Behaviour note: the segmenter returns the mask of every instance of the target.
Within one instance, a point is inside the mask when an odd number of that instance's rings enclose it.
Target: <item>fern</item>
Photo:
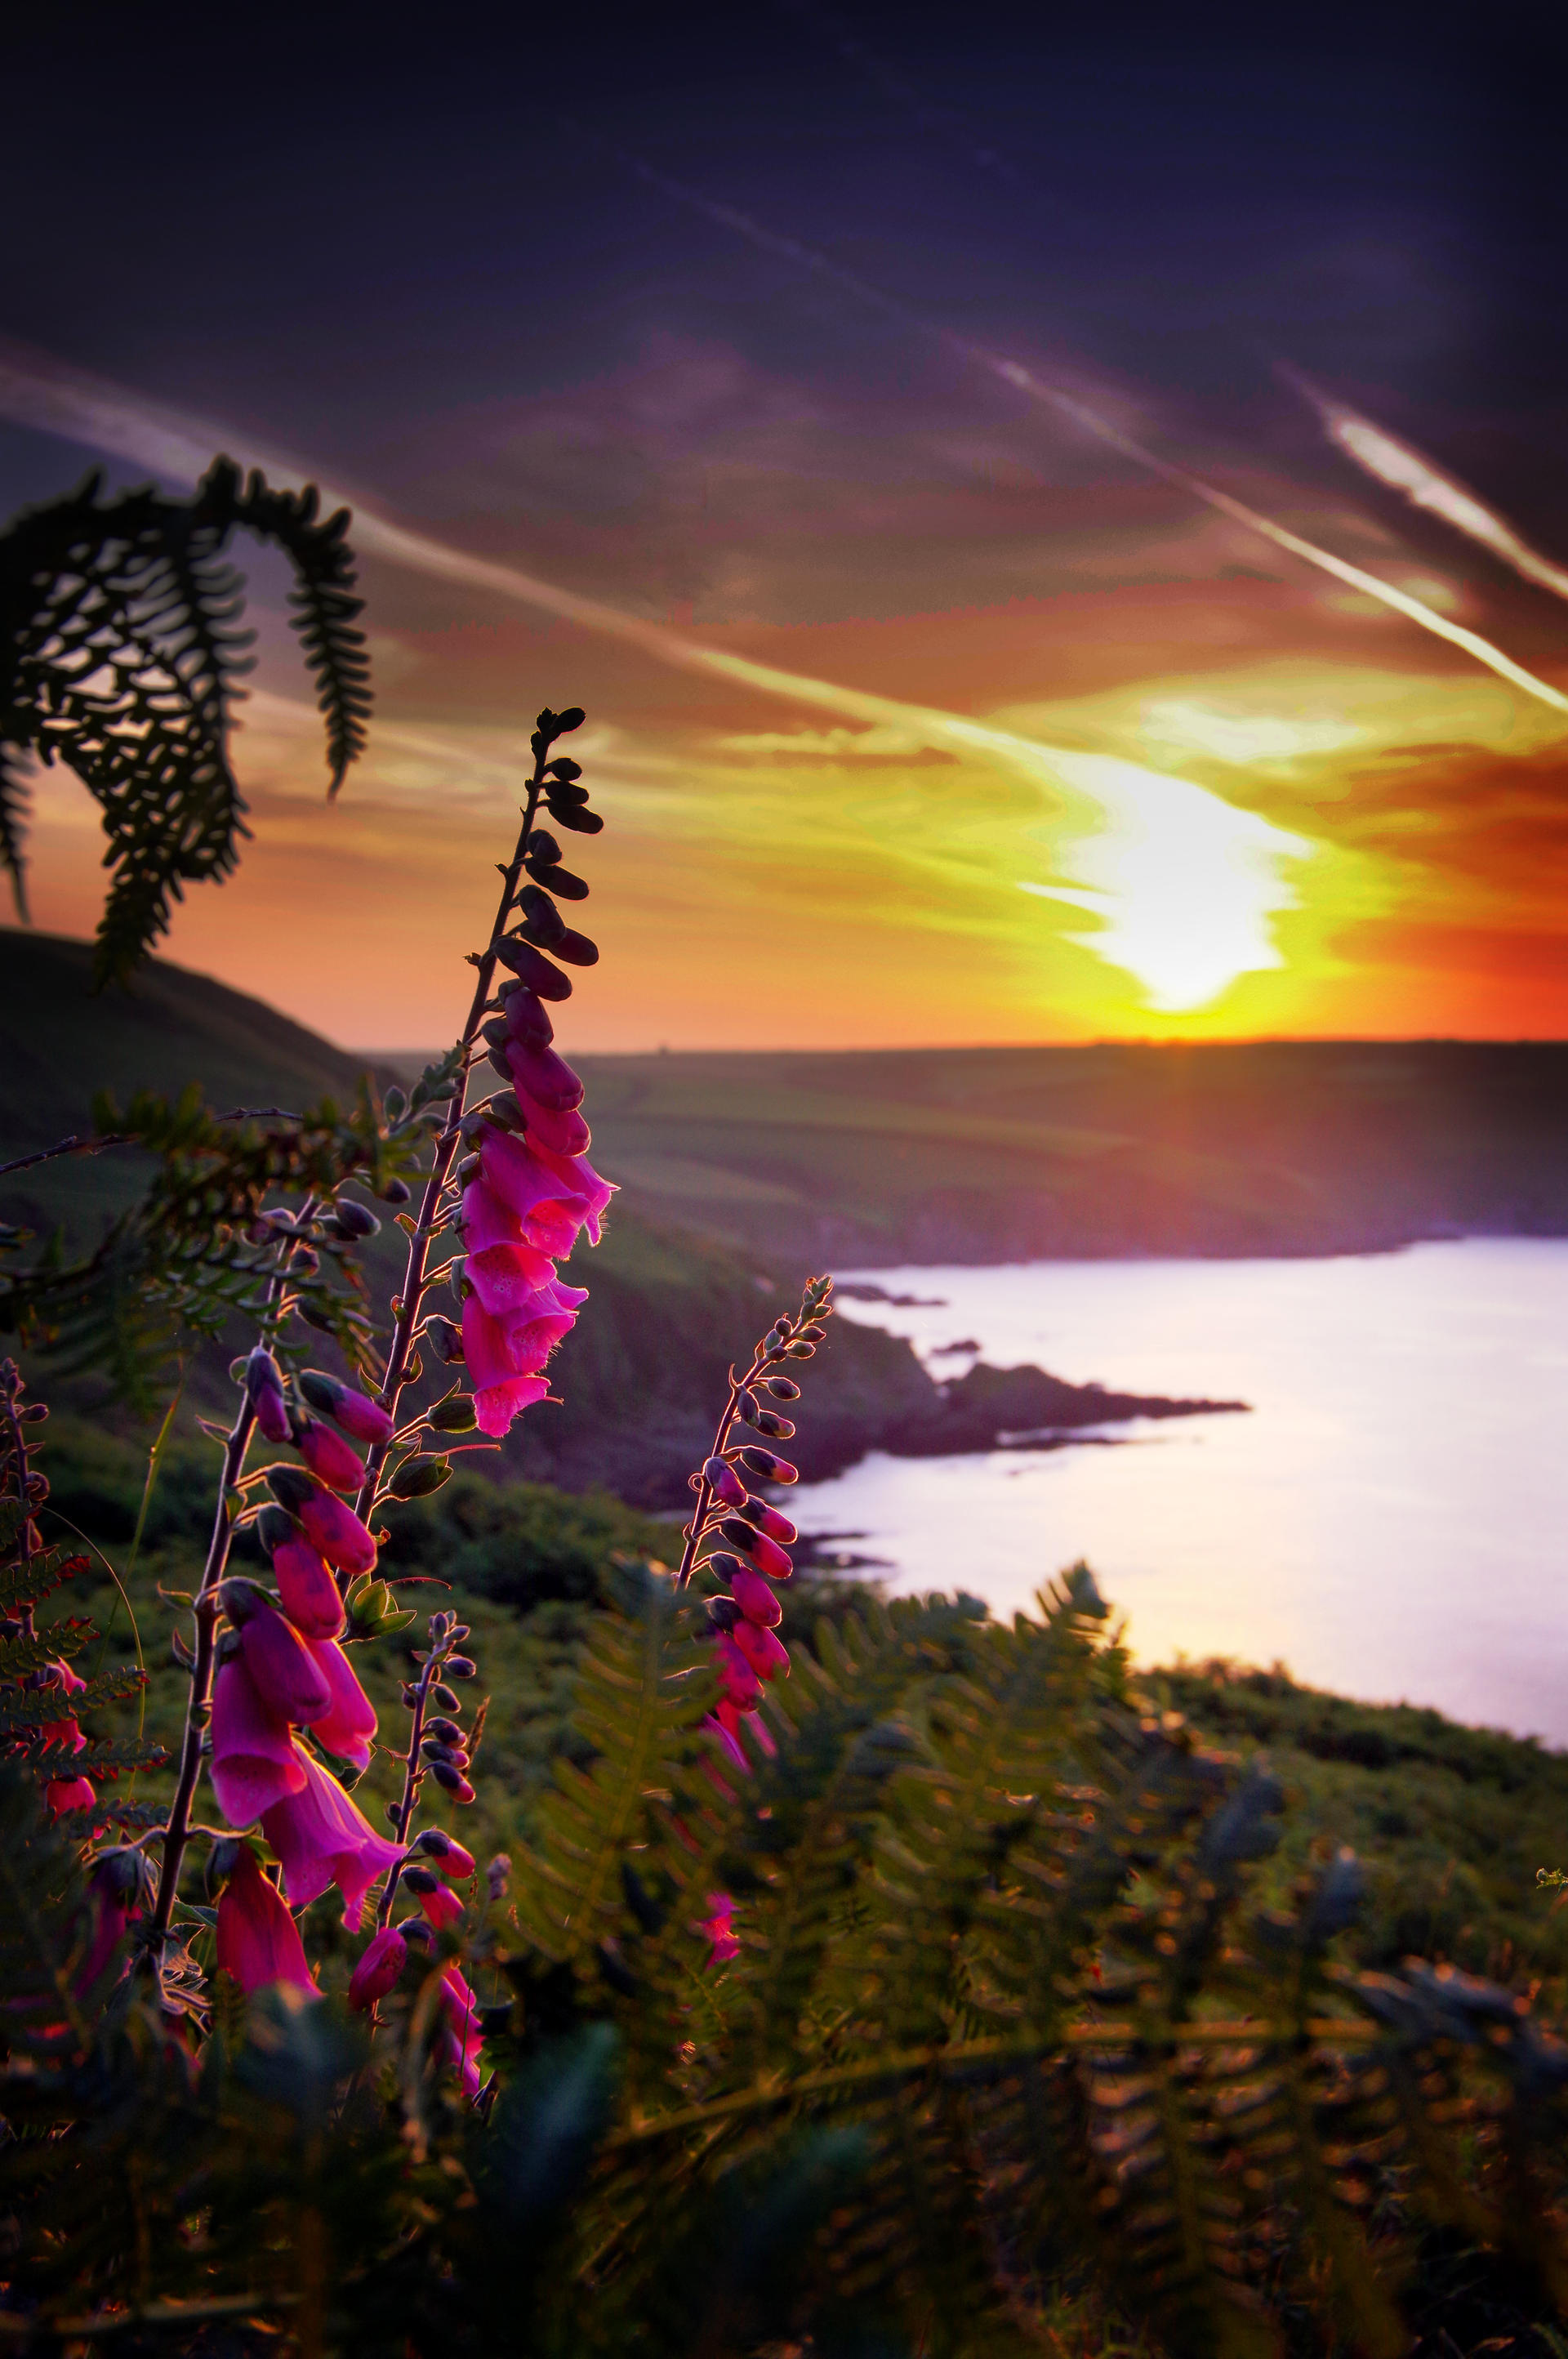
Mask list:
[[[668,1594],[649,1589],[584,1676],[601,1757],[570,1779],[517,1889],[519,1922],[549,1960],[589,1959],[611,1928],[615,1973],[577,1981],[578,1999],[617,2022],[625,2059],[619,2111],[573,2224],[579,2331],[635,2318],[652,2351],[698,2349],[729,2310],[693,2267],[691,2219],[719,2220],[741,2189],[781,2188],[813,2139],[846,2137],[832,2201],[801,2234],[776,2332],[893,2335],[892,2347],[970,2354],[1034,2347],[1055,2286],[1099,2253],[1112,2299],[1179,2351],[1243,2359],[1283,2350],[1287,2318],[1372,2355],[1406,2347],[1400,2290],[1415,2283],[1424,2221],[1439,2221],[1530,2273],[1546,2308],[1562,2297],[1564,2050],[1509,1993],[1414,1964],[1401,1977],[1353,1976],[1331,1965],[1330,1942],[1354,1912],[1358,1876],[1345,1856],[1286,1915],[1245,1916],[1249,1872],[1274,1843],[1282,1797],[1268,1772],[1201,1753],[1180,1724],[1138,1711],[1088,1580],[1075,1569],[1033,1623],[958,1632],[930,1605],[871,1610],[798,1662],[787,1711],[769,1699],[773,1753],[720,1791],[704,1780],[688,1737],[708,1675],[680,1667]],[[719,1978],[702,1973],[694,1896],[720,1875],[734,1897],[743,1953]],[[512,1966],[524,1989],[542,1990],[526,1954]]]
[[[362,748],[371,696],[345,510],[320,522],[317,492],[281,493],[220,457],[188,503],[143,489],[100,505],[98,473],[70,496],[21,515],[0,538],[0,862],[10,875],[19,913],[26,918],[24,841],[28,796],[18,761],[27,753],[70,766],[100,803],[109,843],[110,893],[97,939],[95,982],[124,981],[166,927],[185,883],[222,878],[234,867],[245,809],[228,761],[228,736],[251,636],[238,629],[243,585],[221,553],[238,528],[278,546],[297,576],[290,607],[325,716],[331,794]]]

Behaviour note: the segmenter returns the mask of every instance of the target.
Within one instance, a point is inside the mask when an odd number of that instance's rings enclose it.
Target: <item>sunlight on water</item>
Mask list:
[[[905,1268],[839,1275],[943,1302],[939,1309],[840,1301],[840,1312],[909,1337],[939,1377],[963,1372],[974,1356],[940,1348],[971,1337],[992,1365],[1034,1363],[1061,1376],[1138,1393],[1247,1399],[1252,1412],[1106,1429],[1115,1442],[943,1460],[872,1459],[796,1495],[803,1530],[863,1533],[862,1552],[888,1560],[891,1589],[969,1588],[1003,1614],[1028,1603],[1043,1578],[1081,1555],[1092,1563],[1141,1662],[1223,1654],[1262,1665],[1281,1659],[1300,1680],[1365,1698],[1432,1703],[1454,1716],[1568,1742],[1568,1590],[1563,1544],[1568,1505],[1568,1241],[1476,1240],[1337,1260],[1040,1264],[1003,1268]]]

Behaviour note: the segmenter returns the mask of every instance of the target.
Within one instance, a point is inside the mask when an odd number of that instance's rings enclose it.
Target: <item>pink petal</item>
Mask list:
[[[343,1648],[333,1641],[319,1641],[309,1644],[308,1650],[330,1697],[327,1711],[314,1722],[312,1731],[317,1742],[332,1754],[350,1760],[361,1772],[370,1766],[371,1743],[378,1730],[377,1716],[349,1662]]]
[[[276,1805],[302,1790],[306,1781],[299,1753],[285,1723],[266,1707],[242,1655],[223,1664],[218,1671],[212,1704],[211,1779],[219,1805],[231,1826],[245,1828]]]
[[[366,1891],[403,1854],[400,1846],[379,1836],[363,1817],[340,1782],[297,1745],[295,1756],[303,1773],[302,1788],[264,1813],[263,1824],[268,1841],[283,1865],[285,1890],[291,1904],[303,1907],[336,1882],[344,1898],[343,1922],[351,1931],[360,1929]]]

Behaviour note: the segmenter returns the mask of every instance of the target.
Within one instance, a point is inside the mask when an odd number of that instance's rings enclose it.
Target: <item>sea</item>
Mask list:
[[[792,1514],[844,1560],[858,1559],[892,1593],[969,1591],[1000,1614],[1031,1610],[1041,1583],[1079,1558],[1089,1562],[1141,1665],[1226,1657],[1364,1700],[1433,1705],[1454,1718],[1568,1745],[1568,1240],[1473,1239],[1334,1259],[1101,1261],[842,1271],[840,1283],[880,1288],[889,1300],[838,1296],[838,1314],[906,1337],[935,1376],[956,1376],[980,1359],[1141,1395],[1245,1400],[1248,1410],[1104,1427],[1049,1447],[1014,1446],[943,1460],[870,1457],[834,1480],[799,1486]]]

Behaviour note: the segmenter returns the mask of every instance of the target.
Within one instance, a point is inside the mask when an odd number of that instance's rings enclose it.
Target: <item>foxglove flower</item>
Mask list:
[[[403,1881],[413,1891],[427,1919],[438,1931],[462,1921],[465,1912],[464,1904],[456,1893],[429,1871],[405,1870]]]
[[[293,1725],[319,1722],[330,1708],[333,1692],[309,1646],[291,1622],[269,1604],[250,1582],[236,1581],[224,1584],[223,1603],[232,1621],[238,1626],[244,1664],[265,1705],[277,1718]]]
[[[761,1574],[735,1559],[730,1572],[731,1593],[746,1623],[767,1628],[776,1627],[782,1619],[782,1605],[774,1591]]]
[[[297,1796],[306,1785],[304,1756],[293,1742],[285,1721],[269,1710],[256,1686],[243,1654],[222,1664],[218,1672],[212,1701],[211,1777],[219,1804],[231,1826],[244,1828],[288,1797]]]
[[[768,1681],[780,1675],[788,1676],[791,1663],[788,1652],[771,1628],[743,1617],[735,1624],[729,1635],[759,1680]]]
[[[241,1843],[231,1877],[219,1900],[215,1932],[217,1964],[232,1976],[247,1995],[277,1982],[294,1985],[313,1997],[320,1995],[306,1958],[297,1926],[276,1887],[261,1869],[248,1843]]]
[[[481,2082],[480,2062],[481,2033],[473,1992],[454,1963],[443,1973],[441,1996],[447,2020],[443,2046],[446,2060],[460,2070],[465,2093],[471,2098],[478,2093]]]
[[[270,1352],[259,1346],[251,1354],[246,1364],[245,1380],[247,1393],[255,1419],[265,1439],[276,1444],[289,1441],[290,1423],[279,1370]]]
[[[417,1839],[416,1847],[449,1882],[469,1881],[477,1872],[477,1864],[472,1854],[460,1843],[442,1830],[431,1828],[426,1830]]]
[[[710,1944],[708,1956],[705,1963],[710,1968],[728,1962],[740,1954],[741,1946],[734,1934],[732,1921],[734,1903],[727,1894],[715,1891],[708,1896],[708,1917],[697,1922],[696,1929]]]
[[[376,1544],[365,1526],[346,1504],[320,1487],[315,1479],[302,1470],[287,1465],[275,1465],[267,1470],[267,1481],[276,1499],[297,1518],[309,1542],[334,1570],[356,1574],[373,1571],[376,1560]]]
[[[367,1471],[363,1462],[341,1436],[316,1420],[306,1420],[296,1436],[296,1445],[310,1472],[331,1489],[342,1493],[357,1492],[365,1480]]]
[[[45,1791],[46,1808],[52,1818],[94,1808],[98,1799],[97,1789],[88,1777],[80,1777],[70,1779],[49,1780]]]
[[[92,1913],[92,1931],[88,1951],[75,1981],[76,1995],[81,1998],[91,1992],[109,1968],[131,1922],[141,1917],[141,1902],[146,1893],[146,1872],[140,1855],[122,1847],[102,1854],[91,1870],[89,1886]]]
[[[519,1370],[513,1355],[510,1331],[484,1310],[477,1295],[470,1295],[463,1304],[463,1357],[474,1389],[474,1414],[481,1431],[503,1436],[516,1414],[548,1394],[548,1381],[543,1375]]]
[[[309,1642],[307,1649],[329,1692],[328,1709],[312,1723],[312,1735],[324,1749],[350,1762],[361,1772],[369,1767],[372,1746],[378,1726],[377,1716],[341,1646],[331,1640]]]
[[[401,1977],[407,1953],[407,1942],[402,1932],[388,1925],[376,1932],[353,1970],[349,1985],[349,2006],[356,2011],[366,2012],[388,1995]]]
[[[283,1865],[285,1892],[293,1906],[303,1907],[336,1882],[344,1899],[343,1922],[352,1931],[360,1929],[367,1890],[403,1855],[399,1846],[377,1835],[337,1779],[296,1745],[293,1753],[301,1774],[299,1787],[263,1813],[262,1822],[268,1842]]]
[[[84,1749],[85,1741],[74,1714],[65,1714],[45,1723],[41,1741],[41,1749],[48,1750],[57,1745],[67,1747],[73,1755]],[[55,1658],[47,1665],[41,1684],[59,1689],[70,1694],[82,1692],[88,1683],[62,1658]]]
[[[513,1038],[506,1056],[516,1085],[546,1112],[560,1114],[575,1111],[582,1103],[585,1088],[580,1079],[554,1049],[535,1038]]]
[[[562,1111],[546,1108],[532,1096],[521,1083],[515,1084],[515,1095],[531,1140],[553,1153],[579,1158],[587,1153],[592,1141],[589,1127],[579,1108]]]
[[[283,1541],[273,1549],[272,1565],[286,1614],[306,1639],[336,1639],[344,1626],[345,1615],[341,1596],[323,1558],[303,1537]]]
[[[378,1446],[391,1440],[395,1428],[394,1419],[383,1407],[321,1371],[308,1370],[297,1379],[301,1392],[315,1408],[330,1418],[355,1440],[371,1446]]]

